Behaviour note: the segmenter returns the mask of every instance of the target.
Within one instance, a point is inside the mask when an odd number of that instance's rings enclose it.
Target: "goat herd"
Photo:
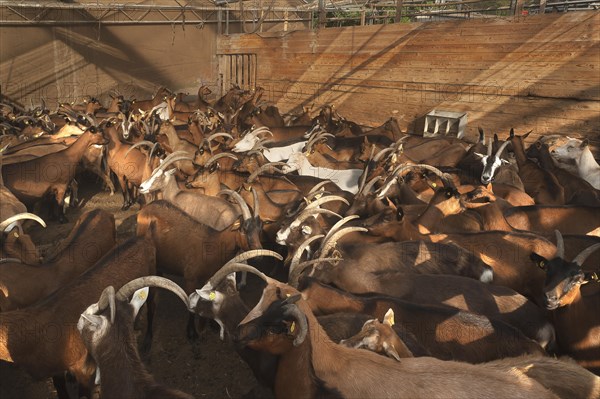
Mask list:
[[[229,338],[258,381],[280,398],[331,397],[366,398],[600,398],[600,237],[600,169],[586,141],[549,135],[525,148],[526,133],[486,139],[482,128],[477,143],[451,137],[426,138],[401,132],[393,118],[368,132],[330,107],[283,117],[275,107],[261,100],[262,89],[248,91],[235,87],[215,102],[206,100],[210,90],[203,86],[192,103],[162,87],[151,100],[137,101],[114,92],[108,109],[92,97],[77,105],[64,103],[53,113],[43,105],[32,110],[1,104],[0,252],[0,360],[14,363],[36,378],[53,378],[60,397],[67,397],[65,375],[75,379],[81,396],[111,398],[187,398],[192,396],[156,382],[139,357],[151,346],[155,287],[174,292],[189,312],[188,338],[197,338],[197,317],[212,319],[220,326],[221,339]],[[121,189],[124,209],[140,205],[135,236],[117,244],[114,215],[98,208],[82,215],[63,242],[42,257],[28,233],[46,226],[42,216],[65,221],[71,207],[78,205],[78,182],[95,174],[110,192]],[[147,309],[147,328],[139,349],[132,324],[144,303]],[[260,284],[259,303],[246,303],[239,294],[247,283]],[[181,275],[183,288],[161,275]]]

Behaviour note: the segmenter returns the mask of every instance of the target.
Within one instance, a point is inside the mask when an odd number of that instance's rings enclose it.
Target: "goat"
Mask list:
[[[76,168],[88,147],[94,144],[107,144],[104,136],[96,127],[92,126],[83,134],[67,149],[51,154],[27,161],[4,166],[2,172],[6,187],[22,202],[27,206],[31,206],[37,201],[49,194],[54,197],[59,210],[59,222],[65,222],[64,209],[64,200],[67,187],[75,176]]]
[[[600,192],[596,189],[586,180],[563,169],[556,165],[550,153],[547,145],[539,141],[537,141],[527,149],[527,157],[538,159],[540,166],[545,169],[553,173],[559,182],[563,187],[565,191],[565,198],[566,204],[596,206],[600,206]]]
[[[253,248],[261,248],[260,235],[262,224],[258,215],[257,203],[255,203],[255,215],[253,216],[244,200],[235,192],[226,189],[225,192],[233,197],[241,208],[242,220],[218,231],[205,224],[199,223],[180,209],[166,201],[156,201],[145,207],[137,215],[137,234],[141,236],[145,235],[153,223],[158,227],[152,231],[151,235],[157,249],[157,264],[160,271],[183,276],[185,281],[184,288],[189,293],[206,282],[210,276],[214,274],[219,267],[227,262],[240,248],[246,250]],[[192,339],[198,338],[192,314],[188,323],[188,337]],[[190,242],[199,244],[191,247]]]
[[[110,214],[101,210],[95,210],[86,213],[79,218],[71,231],[58,248],[52,255],[46,257],[42,265],[14,264],[0,264],[0,311],[4,312],[28,306],[41,299],[46,297],[82,273],[94,264],[115,245],[116,235],[114,217]]]
[[[80,315],[88,305],[98,298],[104,287],[111,285],[120,287],[135,278],[155,274],[155,250],[150,241],[145,238],[132,238],[113,249],[83,274],[41,301],[24,309],[0,313],[0,360],[12,362],[20,366],[36,379],[51,377],[69,370],[83,387],[90,387],[95,366],[88,357],[88,353],[75,326]],[[145,339],[145,344],[151,337],[151,331],[149,327]],[[152,318],[150,310],[151,306],[149,310],[149,326]]]
[[[586,139],[578,146],[570,141],[563,145],[556,148],[551,152],[553,156],[559,160],[565,160],[574,159],[576,164],[579,175],[582,178],[592,185],[595,189],[600,190],[600,166],[594,157],[589,147],[589,143]]]
[[[232,204],[220,198],[205,195],[191,191],[184,191],[180,189],[175,179],[174,175],[177,169],[172,169],[165,171],[167,167],[179,159],[189,158],[186,154],[180,153],[173,153],[152,172],[151,176],[140,185],[140,193],[147,194],[158,192],[162,193],[163,200],[170,202],[195,220],[208,226],[218,231],[221,231],[232,225],[240,216],[240,211]]]
[[[174,293],[189,307],[188,298],[181,288],[170,280],[155,276],[140,277],[125,284],[116,293],[112,285],[103,290],[98,302],[91,305],[82,313],[77,323],[77,328],[84,344],[96,363],[96,383],[100,382],[102,398],[169,398],[190,399],[194,397],[179,391],[159,385],[146,370],[138,353],[133,325],[136,316],[148,297],[148,287],[162,288]],[[132,301],[127,302],[132,295]]]
[[[504,210],[504,216],[509,225],[516,229],[531,231],[540,234],[550,234],[555,230],[559,230],[565,234],[594,235],[600,236],[600,214],[597,207],[573,206],[549,206],[536,205],[532,206],[515,207]]]
[[[194,158],[198,148],[197,146],[179,137],[175,128],[170,122],[166,121],[161,124],[159,134],[164,134],[168,139],[168,143],[173,152],[186,152],[190,157]],[[192,175],[196,173],[197,168],[191,160],[181,160],[175,163],[178,169],[187,175]]]
[[[445,360],[460,360],[474,363],[483,362],[508,356],[516,356],[522,354],[530,354],[545,355],[544,351],[538,343],[525,336],[520,330],[500,320],[452,307],[425,305],[383,295],[354,295],[323,284],[312,278],[302,278],[299,288],[314,314],[319,315],[343,312],[365,313],[377,318],[383,318],[388,310],[393,309],[399,324],[418,339],[419,343],[427,349],[432,356]]]
[[[236,339],[241,345],[279,355],[275,386],[275,397],[312,397],[324,395],[333,395],[341,397],[428,397],[470,397],[475,390],[479,397],[496,397],[500,389],[505,394],[515,398],[538,397],[556,397],[539,384],[520,374],[498,372],[481,365],[474,366],[458,362],[443,362],[429,358],[413,358],[397,362],[367,351],[356,350],[333,344],[327,336],[299,292],[287,285],[263,276],[267,284],[259,303],[238,326]],[[372,383],[373,378],[377,378],[377,384]]]
[[[34,220],[46,228],[45,222],[36,215],[25,212],[12,215],[0,223],[0,259],[11,258],[17,261],[29,264],[38,264],[41,260],[38,251],[30,236],[24,233],[21,224],[23,220]],[[0,200],[9,199],[7,196],[0,196]]]
[[[565,205],[564,189],[552,173],[541,168],[535,163],[527,158],[525,151],[523,142],[528,136],[530,132],[521,136],[516,136],[512,128],[508,140],[512,145],[519,169],[519,175],[524,185],[525,192],[535,199],[536,204],[547,205]]]
[[[552,258],[539,255],[535,252],[531,252],[531,258],[540,268],[546,272],[546,279],[544,285],[544,306],[551,312],[556,330],[557,343],[560,353],[567,354],[572,357],[581,365],[598,375],[600,371],[600,291],[593,289],[590,294],[586,294],[582,285],[589,283],[597,284],[599,280],[597,272],[585,272],[581,266],[592,253],[600,248],[600,244],[595,244],[583,250],[570,262],[564,258],[564,243],[561,233],[556,229],[557,249],[556,255]]]

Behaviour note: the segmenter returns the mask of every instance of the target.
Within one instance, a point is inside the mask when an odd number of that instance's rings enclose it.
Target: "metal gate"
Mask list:
[[[218,54],[219,66],[219,74],[221,95],[225,94],[232,86],[236,85],[245,90],[256,89],[257,67],[257,55],[253,53],[236,53],[234,54]]]

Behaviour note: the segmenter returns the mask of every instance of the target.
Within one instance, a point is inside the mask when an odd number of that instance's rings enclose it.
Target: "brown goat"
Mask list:
[[[81,216],[69,234],[52,256],[46,258],[43,264],[33,266],[25,264],[0,264],[0,311],[4,312],[28,306],[41,299],[46,297],[82,273],[93,265],[115,245],[116,235],[114,217],[110,214],[101,210],[93,210]]]
[[[542,234],[551,234],[554,230],[558,230],[566,234],[573,234],[584,235],[588,234],[600,236],[600,213],[597,207],[575,206],[551,206],[533,205],[535,206],[515,207],[505,210],[504,215],[507,221],[514,229],[525,230]]]
[[[399,362],[365,351],[350,349],[333,343],[322,329],[307,304],[296,289],[266,277],[267,284],[259,303],[238,326],[237,341],[241,344],[257,350],[266,351],[280,356],[276,375],[275,390],[276,397],[296,398],[332,395],[337,397],[420,398],[445,397],[471,397],[475,391],[480,398],[496,398],[499,392],[514,398],[544,397],[551,398],[556,397],[536,382],[517,372],[498,372],[481,365],[475,366],[459,362],[444,362],[431,358],[412,358]]]
[[[80,314],[85,310],[88,305],[98,298],[105,287],[111,285],[119,287],[135,278],[155,274],[155,248],[146,238],[133,238],[115,248],[79,277],[36,304],[24,309],[0,313],[0,360],[12,362],[20,366],[36,379],[51,377],[67,371],[71,372],[83,387],[90,387],[95,368],[75,327]],[[151,337],[147,333],[146,340]]]
[[[544,300],[545,307],[552,312],[552,316],[557,334],[557,342],[559,351],[572,357],[581,365],[600,376],[600,290],[592,286],[590,292],[586,292],[584,284],[597,284],[600,280],[597,272],[585,272],[581,266],[587,257],[600,248],[600,244],[595,244],[583,250],[570,262],[564,259],[564,244],[561,234],[557,231],[557,252],[555,257],[551,258],[541,256],[535,252],[531,254],[531,259],[535,261],[540,268],[546,271],[546,280],[544,286],[545,295]]]

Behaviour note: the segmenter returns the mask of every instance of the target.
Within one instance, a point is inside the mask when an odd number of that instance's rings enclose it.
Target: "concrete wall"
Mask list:
[[[433,109],[468,111],[468,135],[475,137],[478,125],[504,138],[512,126],[519,133],[534,129],[533,135],[557,133],[587,136],[598,144],[600,140],[600,13],[592,11],[503,19],[484,19],[460,21],[382,25],[256,35],[234,35],[218,38],[218,53],[248,52],[257,54],[258,84],[266,88],[269,98],[285,111],[300,110],[302,106],[334,104],[341,114],[360,123],[375,126],[395,114],[404,130],[419,130],[418,119]]]

